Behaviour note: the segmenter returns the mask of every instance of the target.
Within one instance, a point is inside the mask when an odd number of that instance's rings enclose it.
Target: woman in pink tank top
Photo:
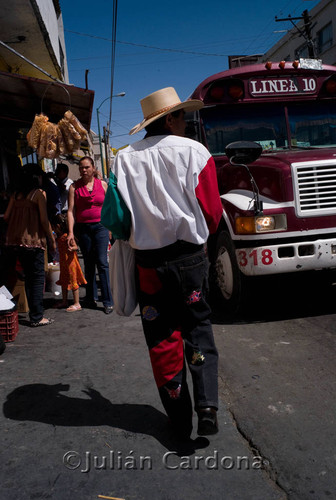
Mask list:
[[[97,307],[98,295],[96,280],[96,266],[99,275],[101,294],[101,299],[103,303],[105,313],[108,314],[113,311],[113,303],[110,286],[107,253],[109,241],[109,232],[101,223],[101,211],[105,196],[107,184],[96,177],[96,171],[93,160],[90,157],[86,156],[80,160],[79,165],[80,179],[70,186],[69,194],[68,213],[68,224],[69,228],[68,239],[68,243],[71,247],[75,244],[74,235],[78,238],[80,248],[83,255],[85,272],[85,277],[87,281],[86,290],[85,306],[93,308]]]

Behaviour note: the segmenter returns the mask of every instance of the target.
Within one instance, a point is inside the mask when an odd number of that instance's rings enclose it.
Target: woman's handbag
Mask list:
[[[111,290],[114,303],[114,308],[117,314],[123,316],[130,316],[134,311],[138,303],[136,295],[135,276],[135,264],[134,249],[129,245],[128,241],[117,239],[109,252],[109,267]]]

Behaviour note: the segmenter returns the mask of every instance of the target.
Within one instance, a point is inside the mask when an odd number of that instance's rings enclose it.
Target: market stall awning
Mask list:
[[[90,127],[94,96],[94,91],[81,88],[70,85],[10,73],[0,72],[0,119],[10,121],[21,127],[30,127],[34,119],[35,115],[42,112],[48,116],[50,121],[56,123],[61,119],[66,111],[70,109],[88,131]]]

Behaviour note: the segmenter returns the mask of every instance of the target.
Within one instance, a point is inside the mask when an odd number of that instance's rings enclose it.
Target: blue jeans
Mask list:
[[[79,241],[80,248],[83,255],[85,271],[85,277],[87,281],[86,290],[86,301],[91,302],[98,299],[97,294],[97,288],[95,276],[96,265],[100,281],[101,296],[104,307],[113,305],[109,276],[109,266],[107,258],[107,254],[109,239],[109,231],[99,222],[96,223],[76,223],[75,228],[75,233]]]

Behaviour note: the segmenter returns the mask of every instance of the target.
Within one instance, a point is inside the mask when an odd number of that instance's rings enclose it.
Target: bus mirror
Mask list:
[[[246,165],[252,163],[258,159],[262,152],[262,146],[256,142],[244,141],[239,141],[237,142],[233,142],[226,146],[225,151],[226,154],[229,159],[230,164],[244,167],[249,175],[253,192],[254,212],[256,214],[262,214],[263,210],[263,203],[261,199],[260,200],[259,190],[254,178],[248,166]]]
[[[233,142],[226,146],[225,151],[226,154],[232,164],[248,164],[252,163],[258,159],[262,152],[262,146],[256,142],[244,141],[239,141],[237,142]]]

